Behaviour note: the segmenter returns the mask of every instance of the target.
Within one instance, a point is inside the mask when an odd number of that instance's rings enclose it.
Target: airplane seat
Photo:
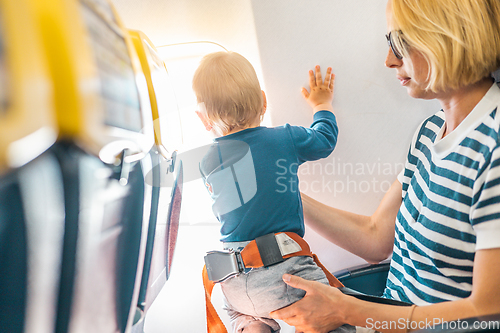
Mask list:
[[[170,276],[173,259],[176,243],[179,227],[181,207],[183,187],[183,166],[182,161],[179,161],[176,177],[172,189],[171,201],[169,208],[165,237],[165,247],[166,251],[165,255],[166,261],[166,280]]]
[[[367,295],[382,297],[385,287],[391,260],[387,260],[377,264],[368,264],[357,266],[339,271],[334,274],[346,287]],[[431,320],[425,328],[419,327],[412,327],[416,333],[475,333],[500,332],[500,313],[492,315],[466,318],[444,323],[437,323],[431,328],[427,327],[434,324]]]
[[[338,280],[344,284],[344,286],[354,290],[368,295],[377,296],[382,296],[385,288],[390,265],[390,259],[377,264],[366,264],[353,267],[338,271],[334,273]]]
[[[149,102],[143,92],[145,83],[132,52],[132,47],[121,22],[109,1],[81,0],[26,0],[33,9],[47,59],[50,77],[54,87],[53,95],[58,133],[57,141],[50,150],[57,160],[62,180],[64,228],[56,322],[54,331],[60,333],[85,332],[104,333],[129,331],[139,291],[151,203],[151,188],[143,181],[152,164],[149,153],[155,142]]]
[[[121,327],[126,328],[133,301],[133,297],[137,292],[137,286],[138,274],[140,271],[140,256],[144,254],[144,245],[145,233],[148,227],[143,219],[144,212],[134,207],[134,204],[138,202],[146,202],[144,195],[144,179],[142,171],[138,171],[135,175],[135,178],[132,174],[129,180],[131,187],[140,190],[132,191],[125,202],[125,209],[123,213],[124,229],[124,235],[119,244],[118,252],[120,255],[118,259],[117,268],[118,284],[117,288],[119,300],[121,320]],[[124,276],[128,277],[128,279],[119,278]],[[136,222],[142,220],[142,224]]]
[[[149,232],[149,227],[148,223],[152,218],[151,213],[147,211],[150,205],[152,210],[157,205],[156,200],[149,190],[145,190],[144,175],[144,168],[145,160],[136,166],[139,171],[129,177],[129,185],[136,190],[131,191],[125,202],[124,210],[122,219],[124,224],[124,235],[120,241],[118,251],[119,255],[117,265],[117,287],[120,309],[119,313],[121,316],[121,327],[126,328],[132,306],[133,308],[134,295],[141,292],[137,289],[142,273],[141,266],[138,264],[143,262],[140,256],[144,256],[147,243],[147,235]],[[144,202],[144,211],[135,207],[138,202]],[[136,222],[142,220],[142,224]],[[146,156],[144,160],[151,157]],[[119,277],[129,277],[125,279]]]
[[[0,304],[0,331],[11,332],[30,332],[36,327],[38,332],[52,332],[55,322],[63,243],[64,223],[63,194],[61,174],[55,156],[49,150],[26,165],[8,173],[0,178],[0,293],[2,297]]]
[[[125,166],[111,166],[101,161],[98,157],[90,155],[72,142],[60,141],[52,148],[61,166],[62,177],[64,185],[65,219],[64,245],[56,332],[126,332],[133,299],[136,294],[137,272],[140,268],[140,257],[144,247],[143,240],[145,232],[143,223],[144,215],[149,216],[145,209],[146,195],[142,163],[136,162]],[[127,168],[127,185],[120,184],[123,167]]]
[[[0,330],[16,333],[23,331],[24,321],[26,309],[27,273],[28,267],[27,252],[26,228],[22,202],[22,196],[18,180],[15,174],[11,174],[5,176],[0,179],[0,293],[3,299],[0,303]]]
[[[148,282],[149,277],[157,225],[159,205],[160,205],[160,188],[158,184],[160,177],[160,170],[158,167],[160,160],[156,147],[153,148],[150,154],[152,164],[152,168],[146,176],[146,183],[150,183],[152,187],[151,213],[150,215],[144,261],[138,298],[137,302],[137,306],[133,323],[133,332],[136,332],[138,325],[135,325],[142,319],[143,319],[146,306],[146,294],[148,290]],[[144,326],[140,325],[141,326],[139,331],[142,332]]]
[[[179,219],[182,182],[182,164],[176,158],[175,148],[178,146],[181,135],[179,131],[180,127],[179,112],[173,88],[165,66],[153,44],[145,34],[139,31],[129,30],[128,34],[132,41],[147,83],[154,127],[155,144],[150,153],[152,160],[152,169],[148,170],[145,181],[148,186],[152,186],[152,199],[150,219],[140,289],[133,326],[133,332],[143,332],[147,312],[169,277],[171,264],[176,242]],[[169,147],[172,152],[168,151],[165,145]]]
[[[54,331],[63,243],[64,223],[64,205],[61,170],[51,148],[56,140],[57,134],[53,102],[50,97],[53,88],[39,35],[34,23],[34,16],[26,0],[12,1],[0,0],[0,208],[0,332],[33,332],[48,333]]]
[[[65,217],[65,229],[56,332],[125,332],[134,290],[141,243],[144,194],[143,176],[140,162],[129,166],[128,182],[127,187],[119,184],[120,168],[111,168],[98,158],[87,153],[70,141],[59,141],[52,148],[60,164],[64,187]]]
[[[179,160],[174,165],[174,173],[170,179],[163,178],[161,183],[155,182],[154,189],[158,195],[159,203],[163,203],[166,205],[159,205],[156,217],[156,227],[149,230],[150,234],[144,264],[140,289],[135,318],[133,324],[132,333],[143,333],[148,311],[168,279],[170,274],[174,255],[179,225],[181,204],[182,200],[183,172],[182,162]],[[160,163],[153,168],[153,171],[161,171],[162,174],[166,174],[165,168],[170,168],[167,163]],[[167,194],[169,201],[165,203]]]
[[[494,72],[493,71],[492,76],[497,84],[500,86],[500,68],[498,69]]]

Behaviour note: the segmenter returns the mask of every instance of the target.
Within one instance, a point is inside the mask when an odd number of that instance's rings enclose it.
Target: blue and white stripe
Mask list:
[[[421,305],[468,297],[472,289],[472,271],[476,250],[500,247],[500,138],[499,134],[500,120],[500,89],[494,85],[472,111],[453,132],[442,138],[445,127],[444,111],[440,111],[423,122],[413,139],[404,170],[398,178],[402,184],[402,202],[396,221],[394,250],[385,296]]]

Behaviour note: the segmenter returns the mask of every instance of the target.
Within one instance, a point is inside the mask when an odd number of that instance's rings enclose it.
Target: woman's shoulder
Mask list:
[[[423,135],[430,137],[435,137],[439,132],[444,125],[445,121],[444,111],[441,110],[423,120],[417,128],[414,134],[412,142],[413,144]]]
[[[418,128],[420,129],[428,127],[430,127],[433,125],[439,128],[440,128],[444,125],[445,121],[445,115],[443,110],[441,108],[441,110],[423,120]]]

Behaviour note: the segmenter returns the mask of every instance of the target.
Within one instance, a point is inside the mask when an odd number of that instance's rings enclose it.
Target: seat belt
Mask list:
[[[203,269],[203,281],[205,292],[207,327],[207,333],[228,333],[222,321],[218,315],[211,301],[211,295],[216,282],[220,282],[232,276],[242,273],[245,268],[252,268],[267,267],[283,261],[291,257],[298,256],[308,256],[312,257],[314,261],[324,272],[329,282],[330,286],[339,288],[345,286],[323,266],[316,255],[312,253],[309,246],[305,240],[296,233],[288,232],[264,235],[250,242],[241,252],[235,251],[226,252],[218,251],[209,252],[205,258],[206,264]]]
[[[211,295],[216,282],[209,280],[207,273],[206,264],[203,269],[203,281],[205,292],[206,313],[207,325],[207,333],[228,333],[222,321],[218,315],[211,301]]]

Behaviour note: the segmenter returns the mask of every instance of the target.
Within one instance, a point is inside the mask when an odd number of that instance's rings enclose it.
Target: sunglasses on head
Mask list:
[[[399,36],[403,33],[400,31],[392,31],[385,35],[385,36],[387,40],[388,44],[396,58],[400,60],[404,57],[403,56],[399,51],[394,45],[394,38],[401,37]]]

